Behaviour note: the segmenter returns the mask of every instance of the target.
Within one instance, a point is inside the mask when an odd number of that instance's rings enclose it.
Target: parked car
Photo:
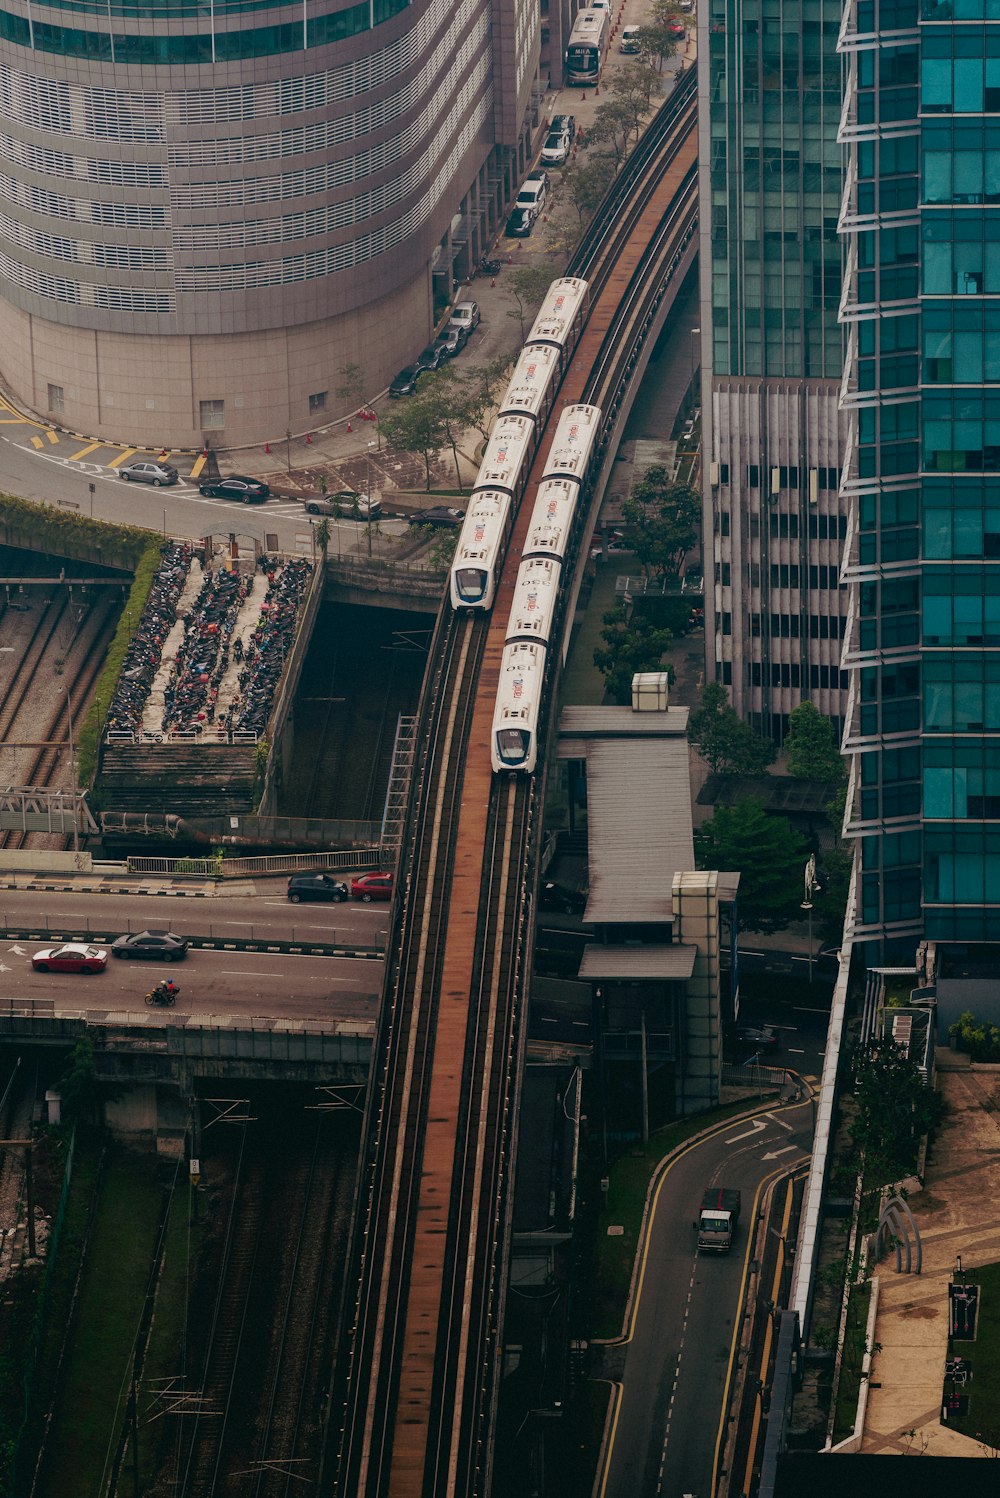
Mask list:
[[[271,493],[267,482],[259,481],[248,476],[235,474],[220,479],[203,483],[199,487],[199,493],[203,496],[217,497],[235,500],[246,504],[265,502]]]
[[[359,876],[351,881],[351,897],[369,903],[375,900],[389,900],[392,894],[393,876],[392,872],[374,872]]]
[[[571,148],[570,137],[564,132],[551,131],[547,138],[541,152],[541,160],[547,165],[563,165],[567,159]]]
[[[507,220],[505,232],[508,237],[525,238],[531,236],[537,215],[537,211],[531,208],[515,206]]]
[[[143,460],[126,465],[118,470],[122,480],[149,483],[156,487],[176,484],[179,479],[178,469],[162,461]]]
[[[372,496],[352,491],[340,491],[334,498],[337,507],[336,513],[342,517],[366,520],[374,519],[381,515],[382,508],[381,501],[377,496]]]
[[[780,1047],[779,1035],[771,1025],[765,1025],[760,1028],[749,1026],[738,1026],[736,1030],[736,1041],[741,1049],[751,1049],[755,1051],[767,1051],[776,1052]]]
[[[479,325],[481,318],[480,310],[477,303],[473,300],[465,300],[456,304],[449,317],[449,327],[459,327],[465,332],[467,337]]]
[[[430,372],[437,371],[442,361],[442,355],[435,344],[426,347],[418,356],[416,363],[421,369]]]
[[[463,525],[465,518],[465,512],[457,508],[442,506],[434,506],[415,513],[409,516],[409,524],[413,527],[427,526],[435,528],[458,529]]]
[[[309,871],[294,874],[289,877],[287,887],[287,899],[292,903],[307,901],[345,902],[349,893],[347,884],[322,871]]]
[[[465,347],[468,340],[468,332],[462,327],[449,324],[444,331],[436,340],[436,346],[440,348],[445,358],[453,358],[460,354]]]
[[[535,170],[528,174],[520,189],[514,205],[515,210],[519,208],[526,208],[533,211],[536,216],[541,212],[547,198],[549,182],[548,174],[543,170]]]
[[[566,133],[571,140],[575,137],[576,129],[575,114],[555,114],[552,119],[549,126],[550,133],[556,131]]]
[[[137,933],[131,933],[120,936],[113,941],[110,950],[115,959],[145,958],[170,962],[183,960],[186,956],[190,945],[188,939],[166,930],[148,930]]]
[[[104,971],[107,967],[108,951],[93,945],[68,943],[52,948],[45,948],[35,953],[32,958],[32,969],[43,971],[91,974]]]
[[[620,53],[627,55],[634,55],[640,51],[640,27],[636,25],[623,26],[620,44]]]
[[[675,40],[680,40],[686,37],[686,28],[683,22],[678,20],[668,22],[667,29],[668,35]]]
[[[398,398],[415,394],[419,380],[425,371],[419,364],[412,364],[405,368],[394,378],[389,387],[389,394],[391,398]]]
[[[545,881],[539,890],[539,907],[542,911],[559,912],[567,915],[574,914],[582,914],[586,907],[587,897],[586,893],[552,881]]]

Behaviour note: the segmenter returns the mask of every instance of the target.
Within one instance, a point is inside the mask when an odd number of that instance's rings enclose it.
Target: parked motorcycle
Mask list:
[[[180,991],[180,987],[171,980],[163,980],[150,992],[145,997],[145,1004],[150,1005],[158,1005],[168,1007],[173,1006]]]
[[[500,272],[502,264],[500,259],[483,256],[480,261],[478,269],[480,274],[494,276]]]

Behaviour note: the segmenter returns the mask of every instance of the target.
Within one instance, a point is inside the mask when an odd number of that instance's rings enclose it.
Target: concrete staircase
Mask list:
[[[231,746],[226,744],[200,743],[166,745],[134,744],[104,745],[97,787],[103,807],[119,811],[172,814],[188,817],[212,816],[251,811],[256,768],[256,748],[252,745]]]

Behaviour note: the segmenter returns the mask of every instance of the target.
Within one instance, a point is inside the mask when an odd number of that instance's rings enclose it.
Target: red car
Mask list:
[[[377,900],[390,900],[392,893],[394,875],[390,872],[374,872],[361,875],[351,881],[351,897],[368,903]]]
[[[58,972],[69,972],[89,974],[105,971],[108,961],[108,950],[94,946],[74,943],[69,943],[58,947],[43,949],[35,953],[32,958],[33,969],[41,971]]]

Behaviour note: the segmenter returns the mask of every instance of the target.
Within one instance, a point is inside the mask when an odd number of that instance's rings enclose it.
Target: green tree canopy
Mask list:
[[[743,777],[752,777],[763,773],[776,757],[775,746],[757,734],[740,718],[729,702],[725,689],[720,683],[711,682],[702,689],[699,708],[691,714],[688,733],[711,769],[717,773]]]
[[[697,542],[701,512],[701,497],[687,485],[675,484],[665,466],[655,465],[648,468],[623,505],[623,515],[629,539],[644,570],[676,576],[686,553]]]
[[[516,307],[508,312],[508,316],[515,318],[519,321],[523,341],[526,334],[525,324],[528,313],[540,305],[552,281],[552,266],[524,265],[511,270],[505,276],[503,284],[514,296]]]
[[[415,394],[398,402],[381,419],[381,432],[391,449],[419,454],[425,463],[426,489],[431,489],[431,463],[434,456],[446,445],[451,445],[454,453],[454,432],[463,421],[462,394],[455,372],[446,367],[433,374],[424,376]],[[458,460],[456,452],[455,463],[458,471]]]
[[[618,162],[612,153],[588,150],[582,160],[567,166],[563,173],[562,181],[578,214],[581,223],[597,210],[617,172]]]
[[[605,645],[594,650],[594,663],[604,675],[607,694],[619,705],[628,705],[631,701],[631,684],[634,673],[663,670],[662,656],[674,637],[669,629],[656,627],[642,612],[633,610],[630,616],[621,605],[603,615],[602,639]]]
[[[778,931],[800,916],[804,872],[809,850],[803,838],[793,829],[786,818],[768,814],[760,802],[748,797],[731,807],[719,807],[711,820],[695,832],[695,849],[700,868],[740,872],[739,905],[739,928],[768,933]]]
[[[933,1129],[941,1116],[942,1106],[940,1096],[923,1082],[916,1066],[892,1039],[881,1039],[854,1054],[854,1092],[858,1110],[850,1129],[852,1140],[865,1157],[865,1173],[871,1187],[892,1183],[913,1172],[916,1166],[920,1141],[923,1135]]]
[[[837,784],[845,778],[845,764],[837,744],[831,720],[822,714],[810,700],[804,700],[791,712],[785,746],[789,774],[794,777]]]

